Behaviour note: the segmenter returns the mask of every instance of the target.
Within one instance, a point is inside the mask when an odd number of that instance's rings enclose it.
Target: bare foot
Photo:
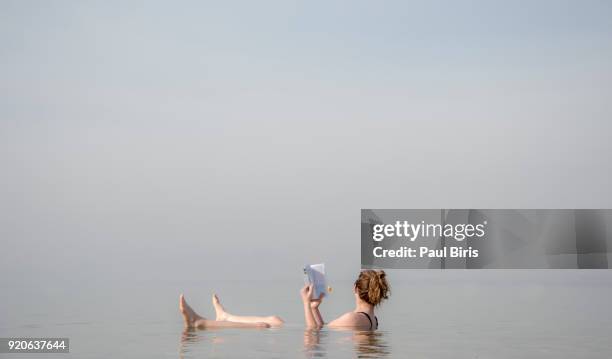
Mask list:
[[[222,306],[218,297],[216,294],[213,294],[212,299],[212,303],[214,307],[216,314],[216,320],[219,321],[223,321],[227,320],[228,315],[223,306]]]
[[[200,316],[189,306],[184,298],[183,294],[181,294],[179,300],[179,308],[182,314],[184,319],[185,327],[190,328],[194,327],[196,321],[203,318]]]

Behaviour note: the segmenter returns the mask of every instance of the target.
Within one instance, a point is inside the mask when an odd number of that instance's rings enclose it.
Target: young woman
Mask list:
[[[265,328],[281,326],[284,322],[279,316],[240,316],[231,314],[225,310],[216,294],[212,295],[212,303],[215,309],[216,315],[216,320],[210,320],[200,316],[188,305],[181,293],[179,300],[179,309],[183,316],[184,322],[186,328],[210,329],[219,328]]]
[[[348,328],[374,330],[378,328],[378,320],[374,312],[374,308],[380,304],[383,300],[387,299],[390,293],[390,287],[386,279],[386,275],[384,271],[365,270],[360,272],[359,276],[354,284],[355,306],[354,310],[346,313],[334,320],[328,323],[328,326],[334,328]],[[318,299],[312,300],[312,285],[305,285],[301,291],[301,295],[304,306],[304,314],[307,328],[320,328],[325,324],[318,309],[323,299],[323,293]]]

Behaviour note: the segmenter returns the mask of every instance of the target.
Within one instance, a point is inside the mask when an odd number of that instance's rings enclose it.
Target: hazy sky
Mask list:
[[[236,2],[2,1],[0,12],[0,279],[32,280],[43,274],[78,279],[157,278],[292,278],[304,263],[324,261],[336,277],[351,277],[359,267],[360,208],[571,208],[612,206],[612,3],[607,1],[467,1],[377,2],[372,1]]]

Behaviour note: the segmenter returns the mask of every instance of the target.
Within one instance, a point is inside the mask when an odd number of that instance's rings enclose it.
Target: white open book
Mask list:
[[[312,284],[313,288],[312,299],[318,299],[321,293],[327,293],[327,286],[325,272],[325,266],[322,262],[321,264],[306,265],[304,268],[304,278],[305,284]]]

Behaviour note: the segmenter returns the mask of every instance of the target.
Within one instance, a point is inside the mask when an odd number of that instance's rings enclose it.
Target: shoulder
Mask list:
[[[347,312],[336,319],[332,321],[327,325],[330,327],[363,327],[368,328],[370,327],[370,323],[365,315],[361,313],[357,312]]]

